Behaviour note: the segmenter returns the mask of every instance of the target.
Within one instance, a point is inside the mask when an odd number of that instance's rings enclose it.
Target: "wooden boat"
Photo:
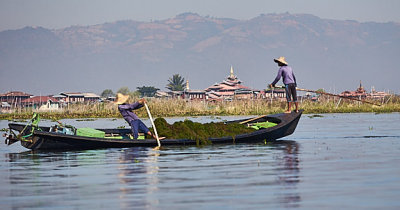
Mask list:
[[[109,148],[144,147],[157,147],[157,139],[145,139],[141,140],[127,139],[119,139],[101,138],[72,135],[54,132],[50,132],[51,127],[39,127],[33,130],[31,125],[18,124],[14,123],[9,123],[10,133],[5,140],[7,145],[20,141],[22,146],[32,150],[81,150],[86,149]],[[282,113],[262,116],[258,118],[252,118],[225,122],[228,123],[237,123],[244,122],[248,123],[265,122],[272,122],[278,125],[268,128],[256,130],[254,132],[219,138],[209,138],[210,144],[227,144],[274,141],[278,139],[292,134],[295,130],[303,111],[302,109],[297,113],[293,112],[289,114]],[[162,146],[175,145],[195,145],[199,143],[194,140],[186,139],[165,139],[160,141]],[[105,132],[106,135],[116,134],[124,136],[130,133],[131,129],[97,129]]]

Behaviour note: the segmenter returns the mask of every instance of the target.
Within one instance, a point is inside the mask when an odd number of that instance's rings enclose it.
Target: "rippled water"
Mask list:
[[[390,114],[325,114],[321,116],[303,115],[294,134],[274,143],[262,144],[213,145],[202,147],[168,147],[158,151],[151,148],[134,148],[55,152],[31,152],[16,143],[10,146],[0,145],[0,209],[40,208],[55,209],[135,209],[283,209],[287,208],[312,209],[400,209],[400,113]],[[63,120],[76,126],[115,127],[125,124],[122,120],[103,119],[94,121]],[[201,122],[223,120],[219,118],[192,118]],[[8,121],[0,121],[0,128],[5,127]],[[41,125],[54,124],[49,121],[43,121]],[[171,122],[180,119],[172,118],[167,120]]]

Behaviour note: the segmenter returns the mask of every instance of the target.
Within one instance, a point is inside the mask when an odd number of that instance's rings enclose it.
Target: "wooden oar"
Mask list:
[[[246,120],[239,123],[239,124],[243,124],[256,120],[264,117],[268,115],[263,115],[261,116],[260,116]]]
[[[158,135],[155,124],[154,124],[152,116],[148,107],[147,103],[145,102],[144,104],[148,114],[151,122],[154,129],[154,132],[157,140],[158,146],[159,147],[161,147],[161,145]]]
[[[327,95],[332,96],[338,97],[351,100],[358,101],[365,103],[372,104],[372,105],[381,106],[381,104],[379,104],[368,101],[361,99],[354,98],[343,96],[337,94],[333,94],[320,91],[316,91],[307,89],[299,88],[296,87],[296,90],[300,91],[311,92],[319,94]],[[284,88],[286,87],[280,86],[276,86],[276,88]]]

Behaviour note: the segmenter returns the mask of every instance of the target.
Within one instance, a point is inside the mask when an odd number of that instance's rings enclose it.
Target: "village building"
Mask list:
[[[84,102],[87,103],[95,103],[100,101],[101,99],[102,98],[98,95],[94,93],[83,93],[84,97]]]
[[[0,113],[10,112],[11,110],[11,105],[9,103],[5,102],[0,102]]]
[[[6,102],[10,105],[16,107],[16,106],[20,106],[21,102],[22,101],[29,98],[33,96],[34,95],[26,93],[19,91],[12,91],[4,94],[0,94],[0,102]]]
[[[166,93],[168,94],[168,98],[183,98],[183,91],[170,91]]]
[[[215,84],[205,89],[206,99],[209,100],[222,100],[245,99],[256,99],[259,92],[260,91],[256,91],[248,87],[241,85],[242,81],[238,79],[238,77],[234,75],[233,67],[231,65],[230,74],[225,80],[224,80],[220,83]]]
[[[189,86],[189,82],[187,79],[186,83],[186,87],[184,91],[183,90],[183,95],[182,95],[184,99],[193,100],[205,100],[206,98],[206,91],[202,90],[191,90]]]
[[[104,99],[106,100],[104,101],[113,102],[117,99],[116,98],[115,96],[111,96]]]
[[[21,104],[26,108],[30,107],[30,108],[42,111],[47,111],[58,110],[59,108],[59,102],[56,98],[49,96],[36,96],[29,98],[22,101]]]
[[[265,93],[265,98],[272,100],[286,100],[286,93],[285,89],[269,89],[271,90],[266,90]]]
[[[340,94],[339,95],[343,97],[352,98],[363,99],[367,98],[367,93],[363,86],[362,85],[361,81],[360,80],[360,84],[356,91],[345,91]]]
[[[157,90],[155,94],[155,97],[158,98],[168,98],[169,96],[168,92]]]
[[[391,95],[391,94],[381,91],[376,91],[374,87],[371,88],[371,92],[372,93],[368,94],[368,98],[375,99],[382,99]]]
[[[68,98],[64,95],[59,94],[57,95],[53,95],[52,97],[58,100],[60,104],[65,104],[66,102],[66,98]]]
[[[100,97],[99,95],[93,93],[89,93],[71,92],[63,92],[58,95],[54,96],[55,98],[63,101],[66,103],[92,103],[99,102],[101,98]]]
[[[372,99],[377,99],[375,100],[383,99],[391,95],[392,94],[380,91],[376,91],[374,87],[371,88],[371,92],[369,93],[365,90],[360,81],[360,84],[356,91],[345,91],[340,94],[340,96],[352,98],[363,99],[367,99],[365,98]]]
[[[175,99],[179,98],[182,99],[184,98],[184,94],[183,91],[163,91],[157,90],[155,94],[155,97],[158,98]]]
[[[63,92],[58,95],[65,96],[64,100],[65,100],[66,103],[80,103],[78,102],[83,103],[84,101],[84,95],[82,93],[76,92]]]

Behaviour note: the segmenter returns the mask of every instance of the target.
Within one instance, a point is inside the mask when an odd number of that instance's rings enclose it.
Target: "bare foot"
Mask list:
[[[297,110],[294,112],[298,113],[300,111]]]
[[[288,114],[292,112],[288,110],[288,111],[283,112],[286,113]]]

